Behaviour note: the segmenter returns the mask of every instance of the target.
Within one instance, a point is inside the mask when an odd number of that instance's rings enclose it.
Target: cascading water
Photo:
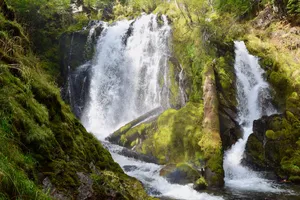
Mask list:
[[[253,121],[265,115],[270,115],[275,113],[276,111],[272,105],[269,89],[269,85],[263,80],[263,72],[258,63],[258,58],[249,54],[244,43],[245,42],[235,42],[235,52],[236,56],[235,61],[235,68],[237,80],[237,96],[239,113],[238,118],[239,123],[242,127],[243,131],[243,137],[236,142],[225,154],[224,160],[225,180],[226,186],[237,189],[258,191],[267,192],[281,192],[281,190],[272,185],[270,181],[262,178],[260,174],[249,169],[241,164],[247,140],[252,131]]]
[[[112,26],[106,26],[103,31],[97,45],[97,51],[92,70],[92,76],[90,90],[90,101],[82,117],[83,123],[87,129],[95,134],[100,138],[104,138],[119,127],[154,108],[161,106],[166,108],[169,107],[168,100],[168,74],[167,61],[169,52],[168,41],[170,33],[170,27],[168,26],[166,17],[163,17],[163,25],[159,25],[155,15],[143,15],[135,21],[120,21]]]
[[[156,15],[143,15],[135,21],[120,21],[110,26],[103,24],[104,28],[97,44],[96,54],[92,64],[89,93],[90,91],[89,100],[81,117],[84,126],[101,140],[102,140],[121,126],[152,110],[161,110],[169,108],[169,86],[170,82],[168,76],[169,42],[171,30],[165,15],[159,20]],[[200,200],[223,199],[219,197],[215,197],[206,193],[199,193],[193,189],[191,185],[183,185],[171,184],[163,178],[159,176],[159,170],[163,167],[158,165],[140,161],[123,156],[120,151],[121,147],[114,145],[105,143],[105,145],[111,152],[114,160],[118,162],[128,174],[137,178],[142,181],[151,195],[174,199]],[[182,95],[185,95],[183,90],[180,88]],[[181,72],[180,79],[184,79]],[[185,101],[185,97],[182,97],[182,101]]]

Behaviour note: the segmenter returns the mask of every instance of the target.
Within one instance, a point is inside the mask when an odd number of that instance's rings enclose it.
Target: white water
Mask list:
[[[147,163],[123,156],[117,153],[122,151],[122,147],[114,145],[109,144],[108,147],[111,153],[114,160],[120,164],[122,168],[131,167],[131,170],[126,173],[129,175],[135,177],[141,181],[142,181],[145,186],[148,190],[152,196],[159,197],[165,197],[174,199],[185,200],[221,200],[224,198],[210,195],[206,193],[200,193],[194,190],[191,185],[185,185],[171,184],[165,179],[159,176],[159,172],[162,166],[151,163]]]
[[[238,118],[239,123],[242,127],[243,131],[243,137],[236,142],[225,154],[224,160],[225,180],[225,185],[236,189],[257,191],[264,192],[282,192],[282,190],[276,187],[272,182],[265,179],[257,172],[255,172],[244,166],[241,163],[243,156],[247,139],[252,132],[253,121],[260,118],[264,115],[270,115],[276,112],[272,105],[270,100],[269,87],[262,77],[263,72],[258,63],[258,58],[249,54],[244,43],[245,42],[235,42],[235,52],[236,56],[235,61],[235,68],[237,80],[237,96],[239,113]]]
[[[90,90],[90,100],[81,118],[86,129],[94,134],[101,140],[102,140],[121,126],[142,115],[160,106],[165,109],[169,107],[169,79],[168,73],[169,41],[171,29],[165,16],[163,16],[163,25],[158,25],[156,15],[143,15],[135,21],[121,21],[109,26],[104,24],[104,29],[98,42],[96,55],[92,65],[92,74]],[[175,184],[171,184],[163,178],[159,176],[159,171],[162,166],[154,164],[143,162],[126,157],[119,154],[121,147],[109,143],[106,147],[110,150],[115,161],[119,163],[123,168],[129,165],[134,168],[127,172],[130,176],[134,176],[145,184],[150,194],[175,199],[198,200],[218,200],[223,198],[212,196],[206,193],[199,193],[193,189],[191,185],[184,186]],[[126,40],[126,35],[132,30],[131,36]],[[184,75],[181,73],[181,80]]]
[[[82,120],[87,130],[94,133],[98,138],[103,139],[119,127],[156,107],[161,106],[165,108],[169,107],[168,98],[169,93],[168,86],[168,70],[167,63],[169,51],[169,42],[170,28],[165,16],[163,26],[159,26],[155,15],[143,15],[135,21],[120,21],[111,26],[104,25],[105,28],[98,42],[96,56],[94,60],[92,77],[90,89],[90,101],[82,116]],[[132,31],[131,36],[126,36],[131,29]]]

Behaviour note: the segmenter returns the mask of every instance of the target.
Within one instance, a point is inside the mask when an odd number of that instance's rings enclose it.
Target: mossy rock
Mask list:
[[[207,181],[207,182],[210,187],[219,187],[223,185],[223,171],[222,162],[223,160],[220,140],[216,143],[214,139],[208,136],[212,134],[208,134],[204,137],[201,127],[203,109],[202,104],[188,103],[187,105],[179,110],[169,109],[161,114],[156,121],[136,126],[121,134],[121,141],[125,141],[125,143],[120,142],[119,144],[132,148],[131,145],[135,145],[134,150],[140,153],[157,158],[160,164],[167,164],[167,167],[160,172],[164,175],[164,171],[172,171],[176,163],[181,163],[188,162],[194,165],[202,168],[206,168],[212,172],[207,178],[211,180]],[[119,134],[121,130],[128,130],[127,125],[116,132]],[[175,163],[174,166],[168,163]],[[203,141],[200,146],[199,141]]]
[[[203,176],[200,178],[194,183],[193,188],[198,191],[204,190],[206,189],[208,185],[204,177]]]
[[[170,183],[177,184],[186,185],[184,184],[192,183],[199,179],[201,175],[200,175],[198,171],[190,165],[186,163],[180,163],[178,164],[173,164],[167,165],[163,168],[161,169],[160,174],[162,176],[166,178]]]
[[[299,139],[300,135],[300,123],[298,118],[292,112],[288,111],[283,115],[275,115],[268,117],[264,117],[254,122],[254,133],[249,136],[246,146],[246,162],[251,166],[258,170],[270,170],[274,172],[281,177],[288,177],[288,180],[297,183],[297,177],[300,173],[300,162],[299,157],[300,147],[300,143]],[[258,124],[260,128],[256,127]]]
[[[133,127],[135,120],[127,125],[118,130],[109,137],[110,141],[114,142],[132,149],[134,145],[136,151],[140,153],[156,157],[162,165],[163,164],[172,162],[177,163],[187,160],[193,160],[193,162],[199,162],[202,153],[200,148],[196,142],[200,140],[201,134],[202,106],[203,105],[194,103],[188,103],[187,105],[179,110],[171,109],[164,111],[155,121],[143,123]]]
[[[121,199],[128,200],[134,200],[143,199],[148,200],[152,199],[154,200],[156,198],[149,197],[145,192],[142,184],[134,178],[125,175],[115,174],[114,172],[110,171],[103,171],[100,173],[95,173],[91,175],[91,177],[94,183],[93,184],[93,189],[95,192],[94,198],[99,199],[112,199],[117,200]]]
[[[251,167],[257,170],[265,167],[265,160],[263,143],[253,134],[251,134],[248,139],[246,145],[246,158],[245,158],[247,163],[252,165],[251,166]]]

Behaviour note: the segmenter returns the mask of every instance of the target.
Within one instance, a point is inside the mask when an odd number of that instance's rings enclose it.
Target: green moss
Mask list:
[[[95,173],[91,175],[92,179],[94,183],[92,188],[96,191],[96,195],[95,198],[100,199],[114,198],[118,199],[131,200],[143,199],[148,200],[152,199],[154,200],[154,198],[148,196],[144,191],[142,184],[133,178],[124,175],[122,176],[111,171],[103,171],[100,173]]]
[[[133,126],[130,124],[131,123],[127,124],[124,126],[120,128],[120,132],[126,132]]]
[[[201,135],[201,128],[202,112],[203,108],[201,104],[188,103],[187,105],[179,110],[171,109],[167,110],[160,115],[156,121],[149,123],[139,125],[132,128],[128,131],[122,134],[123,141],[127,141],[123,145],[131,147],[137,144],[135,150],[136,150],[144,154],[155,156],[159,161],[161,163],[175,162],[175,163],[193,159],[194,162],[199,162],[199,158],[202,154],[198,145]],[[140,143],[136,142],[140,140]]]
[[[198,181],[194,182],[198,185],[203,185],[208,186],[208,185],[204,177],[202,177],[196,180]]]
[[[248,155],[251,159],[254,165],[260,166],[264,167],[265,162],[264,149],[263,145],[257,138],[254,134],[251,134],[248,139],[246,148],[247,150]],[[267,132],[270,131],[269,129]]]
[[[151,125],[152,124],[147,124],[143,123],[141,124],[136,126],[132,128],[127,131],[123,132],[120,129],[120,133],[122,133],[120,141],[122,146],[129,147],[127,148],[131,147],[136,146],[134,145],[138,143],[138,139],[142,137],[147,134],[147,130]]]
[[[176,81],[176,74],[177,76],[179,72],[175,72],[179,70],[174,68],[176,67],[170,62],[168,62],[169,68],[169,73],[170,87],[171,94],[170,101],[171,105],[176,108],[176,107],[180,106],[180,95],[178,81]]]
[[[43,69],[43,63],[32,52],[26,44],[26,39],[19,23],[7,21],[8,27],[14,30],[10,32],[4,30],[0,34],[1,40],[6,42],[8,47],[14,49],[5,54],[7,59],[1,59],[0,68],[0,157],[0,197],[8,199],[24,199],[51,199],[48,195],[41,191],[43,178],[48,177],[57,191],[66,195],[70,198],[76,198],[80,184],[78,179],[77,172],[90,173],[94,170],[98,172],[109,171],[117,176],[126,189],[121,193],[128,197],[136,192],[135,198],[148,199],[147,195],[138,181],[125,175],[119,165],[115,163],[109,153],[94,136],[88,133],[72,113],[69,106],[65,104],[61,98],[59,89]],[[113,190],[117,193],[122,191],[121,187],[109,185],[109,183],[103,182],[108,185],[106,189]],[[104,193],[101,198],[106,199],[110,197],[109,193]],[[0,20],[4,19],[0,12]],[[4,48],[1,46],[1,53]],[[104,188],[102,184],[98,186]]]
[[[277,137],[274,131],[272,130],[267,130],[266,133],[265,133],[268,138],[272,139],[276,139]]]
[[[197,180],[200,176],[199,172],[190,165],[186,163],[178,163],[176,166],[176,171],[177,171],[181,172],[185,174],[185,178],[188,180],[192,180],[193,182]]]

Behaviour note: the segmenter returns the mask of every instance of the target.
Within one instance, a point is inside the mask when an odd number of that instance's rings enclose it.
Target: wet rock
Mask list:
[[[213,188],[222,187],[224,184],[224,180],[220,178],[220,176],[209,168],[205,168],[205,171],[204,176],[206,181],[208,185],[208,187]]]
[[[150,187],[152,188],[147,188],[148,193],[152,196],[158,196],[162,194],[162,193],[157,190],[157,189]]]
[[[66,33],[61,36],[60,41],[61,70],[63,86],[62,92],[62,96],[66,102],[67,102],[71,105],[73,113],[80,119],[82,112],[88,97],[89,91],[91,60],[94,54],[94,45],[96,45],[96,42],[103,29],[101,22],[97,21],[90,21],[88,25],[84,30],[78,31],[71,33]],[[94,28],[94,32],[91,35],[90,30]]]
[[[134,158],[138,160],[144,161],[145,162],[157,164],[158,162],[156,158],[151,156],[142,154],[126,148],[123,148],[121,152],[120,153],[120,154],[130,158]]]
[[[138,167],[133,165],[127,165],[123,166],[124,171],[128,172],[132,171],[136,171],[134,170],[138,169]]]
[[[135,21],[131,22],[131,23],[127,31],[123,37],[122,40],[125,46],[127,45],[127,41],[130,36],[132,36],[134,30],[133,25]]]
[[[222,146],[224,150],[228,149],[242,136],[242,132],[241,128],[236,120],[237,118],[237,110],[236,105],[237,107],[236,92],[236,77],[234,67],[234,47],[232,43],[226,44],[218,44],[220,47],[219,54],[224,56],[219,58],[216,62],[214,71],[216,80],[216,86],[219,103],[219,112],[220,130],[220,134],[222,142]],[[227,71],[225,76],[224,71]]]
[[[73,112],[76,116],[76,117],[80,118],[85,107],[86,102],[89,102],[89,96],[91,76],[91,64],[89,63],[85,63],[87,64],[81,66],[74,71],[75,72],[70,72],[68,79],[68,84],[67,82],[66,90],[64,93],[64,97],[68,102],[71,106]]]
[[[181,163],[181,164],[174,165],[176,164],[171,164],[167,165],[161,169],[160,174],[160,176],[162,176],[166,178],[170,183],[177,184],[185,185],[186,184],[195,182],[196,180],[200,178],[200,175],[198,171],[194,168],[188,164],[184,163]]]
[[[220,110],[219,114],[220,122],[220,130],[222,142],[223,149],[229,149],[238,139],[242,137],[242,132],[241,128],[238,123],[235,119],[236,117],[236,113],[234,113],[234,111],[224,108],[226,109]]]

